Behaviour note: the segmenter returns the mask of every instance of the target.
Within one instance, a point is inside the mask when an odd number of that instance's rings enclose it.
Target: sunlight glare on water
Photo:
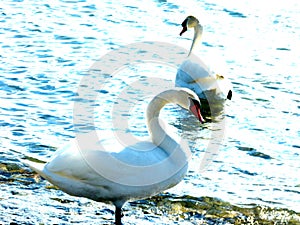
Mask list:
[[[57,149],[65,145],[74,135],[73,112],[74,102],[81,102],[77,92],[80,83],[94,63],[102,57],[122,46],[141,41],[156,41],[169,43],[189,49],[193,33],[190,29],[180,38],[181,22],[189,15],[195,15],[204,27],[202,43],[196,53],[208,66],[229,77],[233,85],[233,99],[226,102],[225,118],[226,130],[223,142],[219,146],[217,154],[209,164],[205,171],[199,173],[198,168],[208,145],[212,140],[212,131],[218,127],[218,121],[199,125],[196,120],[175,106],[167,106],[162,113],[163,119],[175,127],[175,132],[188,140],[193,152],[193,157],[190,170],[182,183],[168,191],[179,196],[187,195],[197,197],[208,196],[217,197],[234,205],[248,205],[255,204],[290,209],[300,213],[300,181],[299,177],[300,165],[300,91],[300,76],[297,66],[300,59],[300,25],[299,2],[295,0],[277,1],[264,4],[259,0],[234,2],[226,0],[221,2],[193,0],[188,2],[155,0],[150,2],[142,1],[104,1],[83,0],[79,1],[56,1],[47,3],[40,1],[7,1],[0,5],[1,18],[0,23],[1,42],[0,55],[0,89],[1,103],[0,108],[1,164],[13,163],[18,164],[18,152],[38,158],[46,159]],[[140,140],[149,137],[145,123],[145,109],[153,94],[130,85],[137,80],[144,83],[146,88],[156,83],[148,85],[148,77],[162,78],[173,84],[177,68],[157,63],[147,64],[132,64],[117,71],[98,91],[94,113],[95,124],[86,124],[83,119],[78,126],[94,126],[104,132],[120,129],[131,134]],[[1,173],[1,187],[0,204],[19,224],[24,218],[22,209],[14,209],[12,205],[21,205],[18,201],[26,203],[26,198],[19,195],[12,196],[11,188],[19,189],[18,184],[7,183],[6,173]],[[38,215],[33,216],[32,223],[61,223],[72,220],[66,205],[59,206],[44,202],[42,207],[45,212],[50,211],[64,216],[51,220],[51,214],[45,215],[44,220]],[[30,196],[37,196],[31,201],[32,212],[41,207],[39,203],[45,194],[51,198],[58,198],[63,194],[55,190],[44,190],[44,183],[34,185],[35,190]],[[90,203],[68,196],[71,200],[69,207],[76,211],[80,204],[88,214]],[[111,123],[111,118],[118,115],[128,121],[128,127],[117,127]],[[80,221],[92,224],[96,219],[94,214],[89,214]],[[108,205],[101,205],[101,214],[111,217],[111,212],[107,210]],[[126,99],[130,110],[120,108],[112,113],[117,104],[123,105]],[[124,90],[133,96],[130,100],[119,97]],[[4,222],[9,223],[13,221],[5,215],[0,215]],[[160,220],[160,216],[154,215],[152,219],[154,223]],[[22,211],[19,216],[13,216],[14,210]],[[105,144],[112,145],[108,137]],[[129,213],[128,217],[135,217],[134,213]]]

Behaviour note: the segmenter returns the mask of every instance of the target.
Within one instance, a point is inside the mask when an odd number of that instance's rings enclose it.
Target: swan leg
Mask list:
[[[115,214],[115,225],[122,225],[121,220],[122,215],[122,211],[121,207],[116,207]]]

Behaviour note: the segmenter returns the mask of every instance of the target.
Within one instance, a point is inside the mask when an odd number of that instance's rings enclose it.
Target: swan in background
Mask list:
[[[183,30],[180,32],[180,36],[190,28],[194,28],[194,35],[191,47],[189,52],[188,57],[180,66],[177,72],[175,86],[180,87],[184,87],[188,88],[192,90],[202,99],[208,99],[217,100],[224,100],[232,98],[232,90],[231,83],[222,75],[216,74],[208,69],[206,65],[199,60],[193,61],[192,52],[200,40],[203,32],[203,28],[199,22],[198,19],[193,16],[188,16],[182,23]]]
[[[178,142],[167,134],[159,121],[160,110],[168,103],[173,103],[177,104],[193,113],[200,122],[205,122],[200,111],[200,102],[198,96],[193,92],[186,88],[174,88],[160,93],[152,99],[147,108],[146,117],[146,121],[151,139],[151,141],[142,141],[129,146],[123,146],[115,152],[117,147],[113,145],[109,151],[105,150],[98,139],[94,144],[91,140],[91,134],[82,134],[87,142],[79,143],[78,136],[74,139],[66,146],[59,150],[53,155],[51,160],[45,164],[33,162],[28,160],[23,160],[29,167],[53,184],[57,186],[63,191],[74,196],[85,197],[100,202],[110,202],[114,204],[116,208],[115,213],[115,224],[121,224],[121,208],[125,202],[149,197],[174,186],[182,180],[187,171],[188,163],[191,153],[186,142],[182,140]]]

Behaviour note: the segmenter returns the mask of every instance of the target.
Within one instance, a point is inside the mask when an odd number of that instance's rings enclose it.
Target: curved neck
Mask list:
[[[182,143],[178,144],[174,139],[169,136],[161,126],[161,124],[159,121],[159,117],[160,111],[166,104],[171,103],[178,103],[176,98],[176,94],[179,94],[174,90],[169,90],[171,91],[166,91],[161,93],[155,97],[153,99],[149,104],[147,110],[147,124],[150,134],[153,143],[161,148],[166,151],[166,153],[170,155],[175,152],[175,150],[181,149],[183,147],[185,148],[186,146],[182,146]],[[183,152],[182,149],[181,152]]]
[[[188,55],[189,57],[192,53],[192,52],[200,39],[201,39],[203,30],[203,28],[199,23],[198,25],[194,27],[194,36],[193,41],[191,46],[190,51]]]

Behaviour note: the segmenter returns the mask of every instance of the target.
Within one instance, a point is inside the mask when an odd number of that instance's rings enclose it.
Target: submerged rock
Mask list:
[[[0,163],[0,182],[1,186],[0,201],[0,221],[4,224],[71,224],[113,224],[114,218],[112,205],[94,202],[87,199],[69,196],[39,177],[34,173],[29,170],[23,168],[18,164]],[[257,205],[236,206],[216,198],[208,197],[179,196],[167,193],[164,193],[151,198],[133,202],[126,204],[124,208],[124,224],[158,224],[162,225],[167,224],[210,224],[256,225],[260,224],[269,225],[279,224],[292,225],[300,224],[300,214],[290,210]]]

